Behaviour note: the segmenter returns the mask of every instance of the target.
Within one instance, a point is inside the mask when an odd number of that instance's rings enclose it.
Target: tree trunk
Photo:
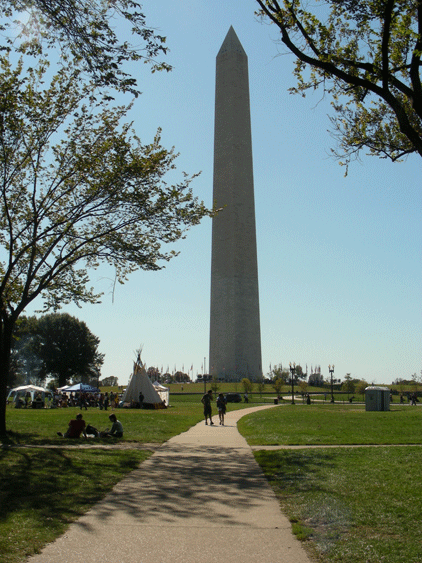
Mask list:
[[[9,370],[12,342],[12,334],[15,321],[9,318],[5,319],[4,316],[0,324],[0,437],[6,437],[6,409],[7,389]]]

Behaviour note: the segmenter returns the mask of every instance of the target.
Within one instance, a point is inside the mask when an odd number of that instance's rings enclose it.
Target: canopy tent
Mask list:
[[[134,364],[133,372],[131,376],[126,389],[123,394],[121,401],[121,404],[128,403],[139,403],[139,396],[142,391],[144,397],[143,402],[145,406],[149,405],[158,406],[163,404],[163,400],[155,389],[147,375],[145,368],[139,358]],[[167,406],[168,402],[166,401],[165,405]]]
[[[78,392],[95,393],[99,392],[99,389],[91,386],[91,385],[80,383],[64,388],[61,388],[62,392]]]
[[[23,398],[28,393],[30,393],[31,401],[34,401],[35,396],[40,394],[43,402],[45,401],[45,396],[51,396],[51,392],[43,387],[32,385],[24,385],[26,386],[21,386],[11,389],[8,395],[7,400],[12,399],[16,401],[18,397],[19,398]]]

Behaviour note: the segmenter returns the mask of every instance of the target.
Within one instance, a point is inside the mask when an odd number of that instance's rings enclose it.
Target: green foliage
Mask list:
[[[1,28],[5,42],[1,49],[9,51],[16,48],[14,42],[18,21],[26,20],[26,24],[20,23],[20,38],[22,42],[19,50],[26,53],[37,55],[47,48],[58,48],[62,57],[69,55],[80,62],[82,67],[99,86],[110,86],[122,91],[127,91],[137,96],[139,92],[136,79],[123,70],[123,63],[142,61],[150,65],[152,72],[159,70],[171,70],[171,65],[156,59],[167,53],[166,38],[147,26],[141,4],[132,0],[115,0],[111,2],[103,2],[99,0],[70,0],[63,2],[56,0],[35,0],[30,3],[20,0],[9,0],[1,4],[0,13],[2,19]],[[132,36],[132,42],[126,38]]]
[[[279,395],[281,394],[284,384],[284,382],[282,378],[278,376],[275,376],[274,380],[273,378],[273,385],[275,392]]]
[[[360,380],[360,381],[356,383],[355,388],[355,392],[358,394],[364,394],[366,387],[368,387],[369,384],[364,380]]]
[[[282,364],[279,364],[274,367],[271,372],[273,384],[274,389],[277,395],[281,395],[284,385],[287,385],[289,382],[290,374],[289,370],[283,369]]]
[[[308,389],[308,385],[307,382],[302,380],[302,381],[299,382],[299,388],[301,393],[306,393]]]
[[[5,53],[0,58],[0,208],[0,245],[3,250],[0,265],[0,435],[5,433],[4,403],[13,327],[25,307],[35,299],[41,298],[45,310],[55,310],[67,303],[99,302],[101,295],[89,286],[89,272],[105,262],[114,269],[117,282],[124,283],[130,273],[138,269],[157,270],[178,253],[173,250],[163,251],[162,246],[176,242],[185,236],[186,231],[212,212],[194,197],[190,184],[192,178],[184,174],[179,183],[169,186],[164,180],[165,174],[174,170],[176,154],[161,145],[159,132],[152,143],[143,145],[129,124],[121,123],[130,107],[110,108],[109,99],[84,80],[80,69],[69,61],[48,81],[48,63],[40,58],[38,65],[25,68],[23,59],[13,64]]]
[[[342,391],[352,394],[355,393],[357,381],[352,379],[349,373],[345,376],[345,380],[342,385],[341,388]]]
[[[185,229],[196,224],[207,212],[205,206],[194,198],[189,185],[191,178],[185,177],[178,185],[168,186],[163,182],[163,175],[174,168],[175,154],[161,147],[159,133],[151,144],[143,146],[128,124],[122,125],[121,121],[129,109],[125,107],[111,109],[103,99],[97,100],[91,87],[84,82],[78,70],[70,66],[59,71],[49,86],[42,88],[39,82],[45,79],[45,64],[25,71],[20,63],[15,69],[5,56],[0,61],[3,81],[0,85],[0,92],[3,96],[3,121],[0,136],[2,216],[0,222],[0,242],[10,255],[1,264],[2,282],[0,289],[2,300],[7,309],[15,308],[41,294],[48,309],[70,301],[98,302],[99,295],[86,287],[88,276],[86,267],[95,269],[102,260],[115,267],[117,280],[122,283],[128,274],[135,269],[156,270],[161,268],[159,261],[168,261],[175,253],[161,252],[161,244],[174,242],[183,237]],[[62,136],[54,145],[57,134]]]
[[[42,361],[34,351],[37,342],[36,317],[28,317],[22,316],[16,324],[14,328],[11,355],[9,374],[9,383],[10,387],[31,383],[37,385],[42,385],[44,382],[44,377],[42,373]]]
[[[211,388],[214,394],[215,394],[219,391],[220,387],[220,385],[218,379],[219,378],[213,377],[211,383]]]
[[[332,106],[335,112],[332,122],[339,147],[332,152],[346,166],[352,158],[357,158],[363,148],[369,149],[370,154],[395,161],[411,153],[422,155],[422,88],[420,75],[422,46],[422,14],[419,3],[412,0],[351,0],[347,1],[339,0],[318,1],[310,4],[301,0],[257,0],[262,17],[267,18],[280,29],[282,43],[296,56],[295,75],[298,85],[290,91],[304,95],[307,91],[321,88],[332,97]]]
[[[257,382],[256,385],[259,394],[262,398],[262,394],[265,390],[265,385],[263,377],[260,377]]]
[[[303,370],[301,366],[300,365],[296,365],[295,368],[295,379],[296,381],[300,379],[306,379],[307,375]]]
[[[66,385],[71,380],[88,382],[90,378],[98,379],[104,356],[98,352],[99,338],[92,334],[85,323],[65,313],[54,313],[38,318],[36,324],[36,333],[38,337],[34,351],[43,363],[43,371],[46,375],[56,379],[59,387]]]
[[[241,380],[241,384],[245,393],[252,393],[254,385],[253,384],[248,378],[244,378]]]

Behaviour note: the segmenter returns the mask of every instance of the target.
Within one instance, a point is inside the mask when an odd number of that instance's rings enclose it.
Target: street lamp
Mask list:
[[[333,386],[333,381],[334,365],[329,365],[328,367],[331,378],[331,403],[334,403]]]
[[[289,364],[290,368],[291,377],[292,391],[292,399],[291,404],[295,404],[294,397],[294,381],[295,367],[295,363],[291,363]]]

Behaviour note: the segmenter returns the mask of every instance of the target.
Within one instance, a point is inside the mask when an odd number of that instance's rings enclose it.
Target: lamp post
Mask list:
[[[329,365],[328,367],[331,378],[331,403],[334,403],[333,386],[333,381],[334,365]]]
[[[291,375],[292,393],[292,397],[291,404],[295,404],[294,397],[294,381],[295,367],[295,363],[290,363],[289,366],[291,367],[289,367]]]

